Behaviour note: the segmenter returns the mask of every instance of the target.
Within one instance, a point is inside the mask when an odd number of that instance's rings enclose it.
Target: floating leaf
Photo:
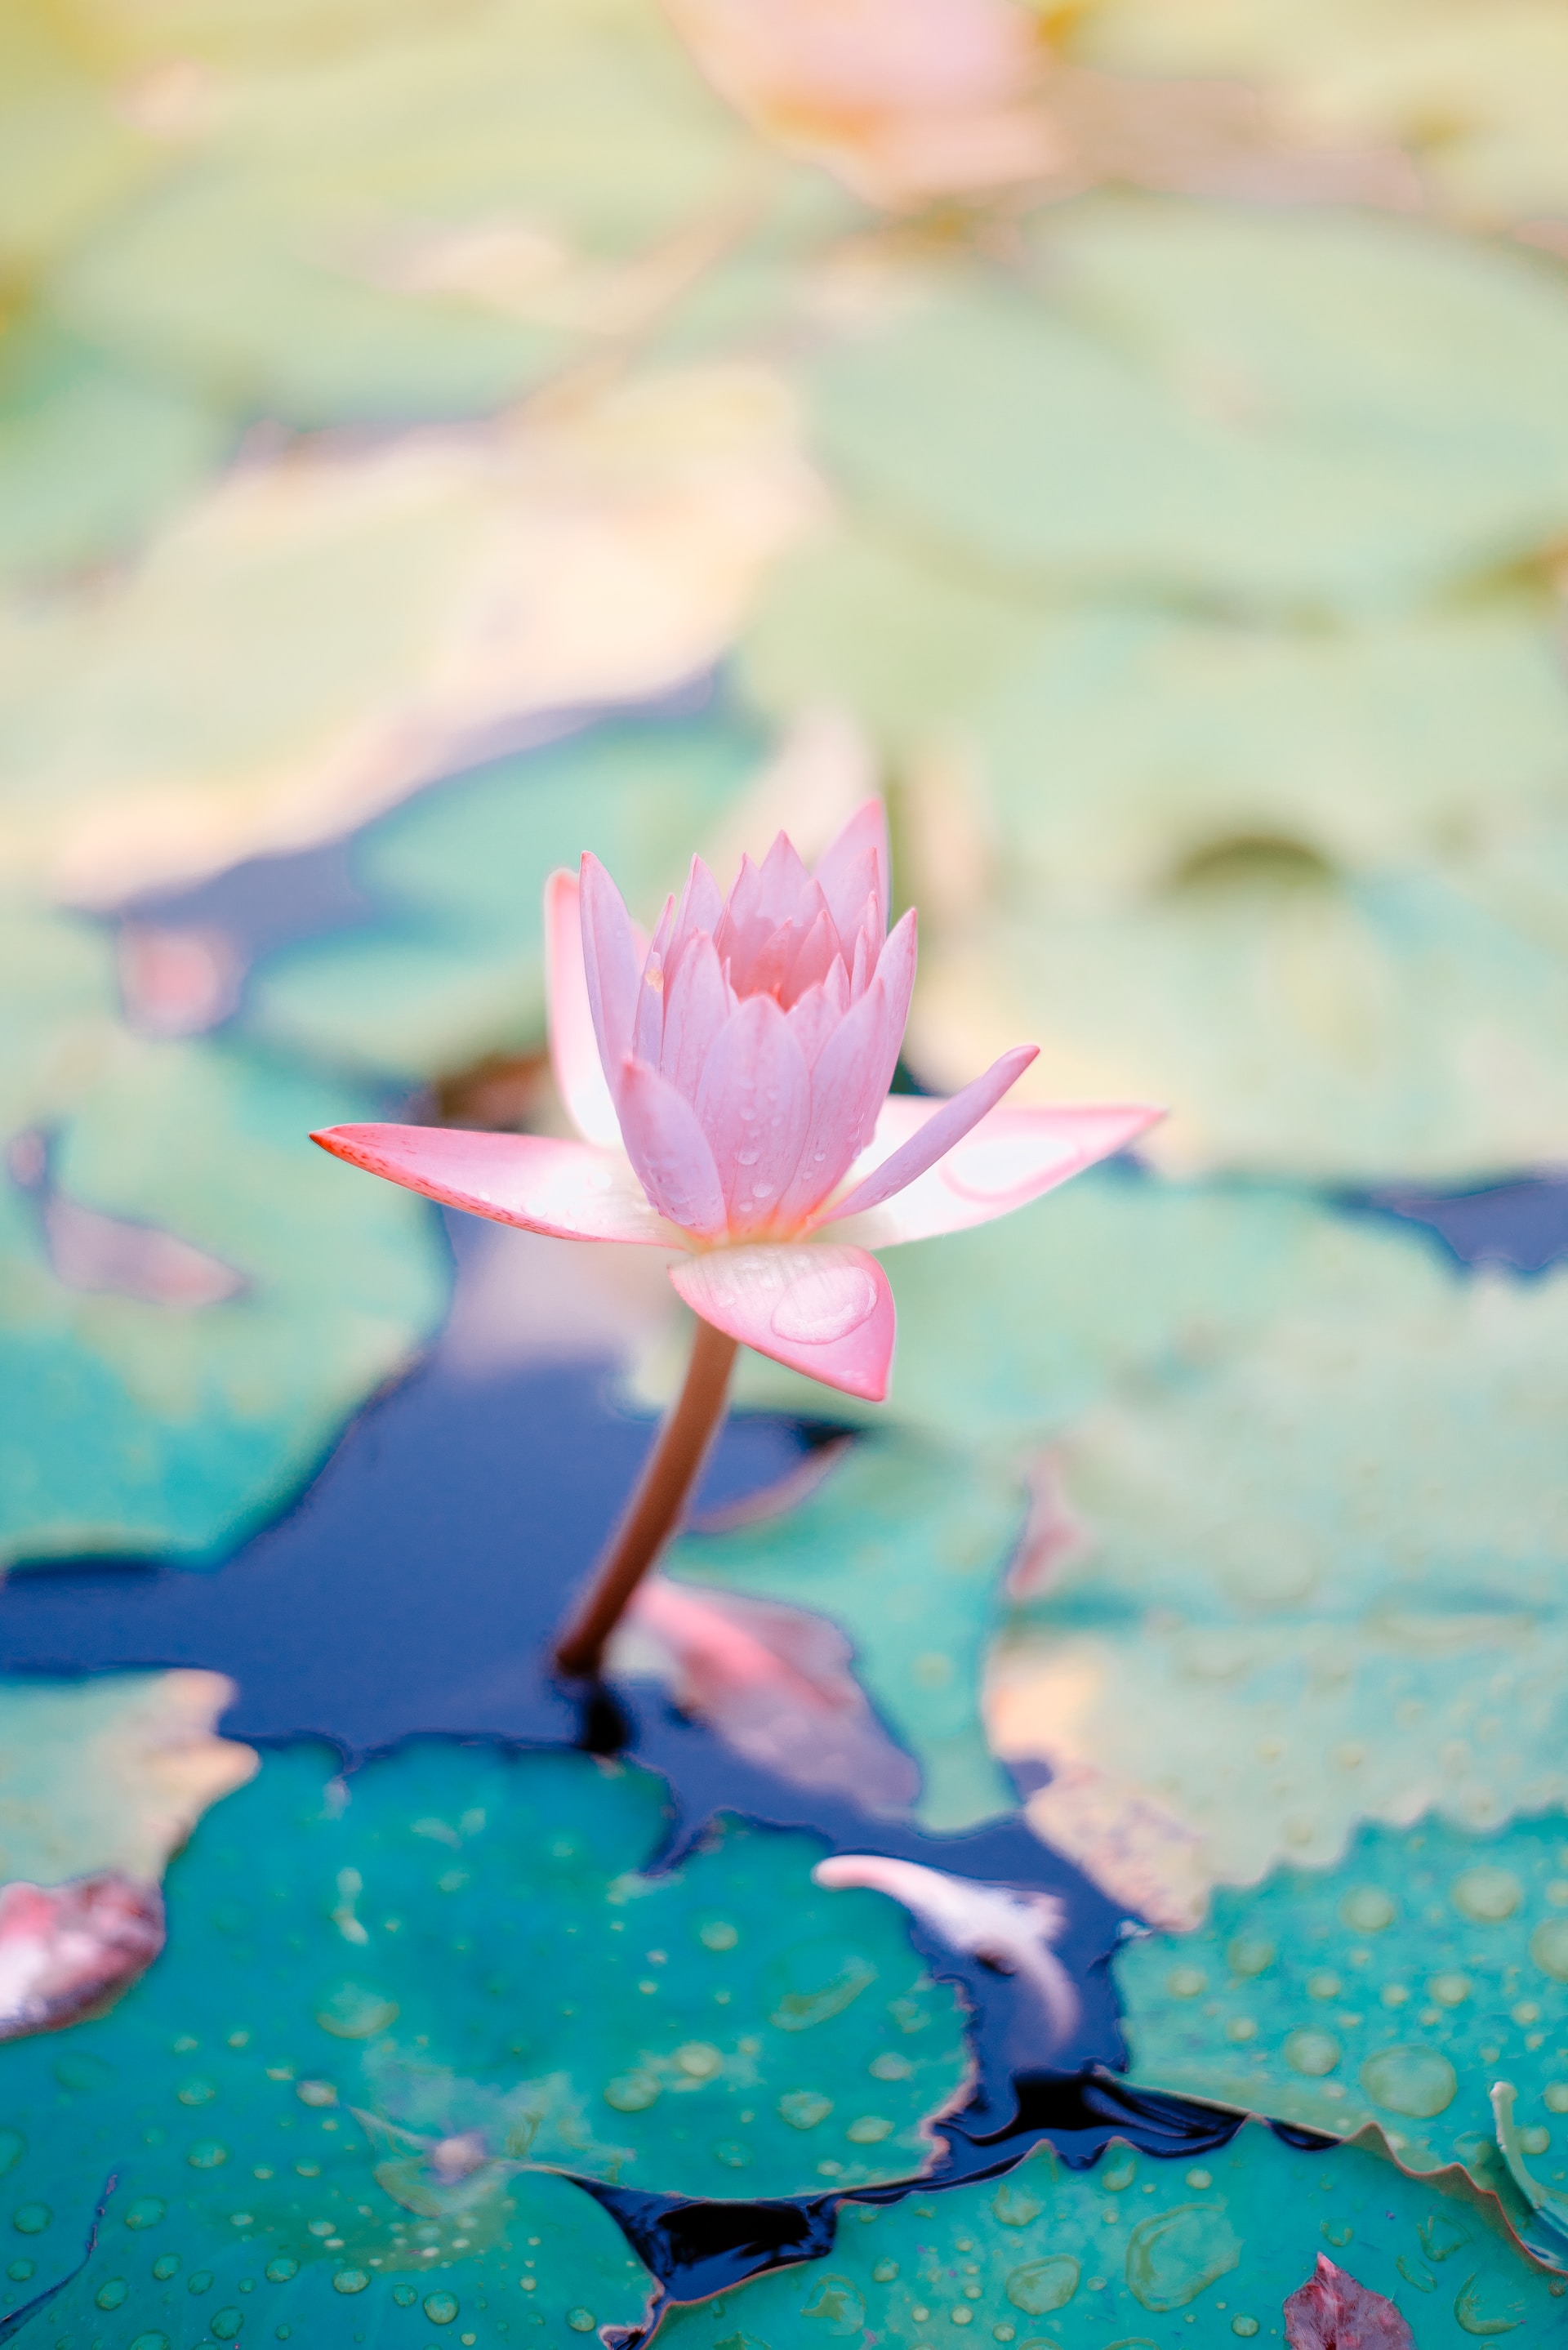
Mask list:
[[[796,450],[791,401],[779,380],[758,368],[731,366],[648,378],[475,431],[403,436],[367,448],[324,447],[239,470],[167,528],[122,582],[16,618],[0,717],[0,868],[82,902],[112,903],[136,891],[202,877],[254,853],[310,846],[349,829],[464,760],[537,733],[542,713],[655,696],[704,671],[724,650],[758,570],[815,514],[818,493]],[[192,697],[188,666],[199,646],[205,686]]]
[[[215,467],[233,436],[223,413],[156,375],[107,359],[103,354],[36,321],[11,327],[0,343],[0,574],[56,573],[119,556],[130,549]]]
[[[1428,1818],[1414,1828],[1364,1827],[1337,1869],[1278,1871],[1251,1891],[1216,1891],[1210,1922],[1198,1932],[1129,1943],[1115,1960],[1135,2079],[1343,2136],[1376,2123],[1405,2168],[1422,2173],[1459,2161],[1480,2182],[1508,2194],[1508,2171],[1497,2147],[1490,2089],[1501,2079],[1515,2088],[1521,2146],[1536,2162],[1542,2186],[1562,2192],[1563,2113],[1568,2109],[1568,1825],[1561,1813],[1521,1821],[1485,1839]]]
[[[753,773],[763,747],[757,733],[733,717],[719,712],[701,719],[653,719],[607,724],[430,792],[359,836],[352,851],[356,876],[372,899],[392,910],[379,922],[282,950],[260,965],[247,1009],[248,1024],[278,1043],[410,1079],[470,1065],[486,1052],[542,1048],[545,1034],[542,908],[545,878],[590,848],[617,873],[638,911],[655,915],[665,889],[680,885],[691,844],[705,836]]]
[[[1479,2318],[1501,2312],[1548,2336],[1562,2323],[1559,2280],[1549,2280],[1521,2256],[1494,2218],[1357,2148],[1306,2152],[1252,2123],[1198,2167],[1143,2159],[1116,2144],[1093,2171],[1064,2173],[1044,2147],[1004,2177],[880,2207],[844,2203],[832,2246],[822,2259],[773,2272],[716,2300],[670,2311],[659,2331],[675,2350],[713,2350],[733,2339],[791,2350],[872,2330],[878,2339],[914,2349],[972,2324],[976,2339],[1058,2345],[1061,2350],[1167,2350],[1196,2339],[1280,2338],[1282,2309],[1327,2237],[1364,2285],[1412,2315],[1423,2350],[1462,2350]],[[1428,2247],[1451,2248],[1438,2266]]]
[[[446,1288],[434,1235],[420,1208],[393,1197],[351,1201],[304,1139],[312,1126],[346,1107],[347,1095],[228,1047],[133,1039],[111,1018],[105,947],[67,923],[15,920],[7,925],[17,1013],[5,1123],[14,1135],[10,1182],[0,1187],[0,1244],[6,1264],[4,1432],[0,1439],[0,1554],[32,1562],[87,1551],[213,1555],[284,1499],[354,1406],[403,1363],[440,1315]]]
[[[751,142],[704,86],[655,8],[631,0],[600,6],[500,5],[463,18],[392,11],[360,17],[358,43],[312,57],[316,29],[270,71],[217,74],[187,62],[184,90],[171,93],[188,144],[179,166],[73,254],[56,291],[64,312],[97,338],[296,423],[483,414],[571,357],[644,326],[700,266],[741,196]]]
[[[1568,364],[1568,323],[1552,281],[1526,260],[1366,214],[1258,213],[1172,201],[1105,198],[1044,213],[1033,241],[1033,273],[957,267],[889,296],[885,316],[819,361],[812,380],[820,446],[849,498],[1002,573],[1083,588],[1144,586],[1279,608],[1366,612],[1543,548],[1568,521],[1568,432],[1553,388]]]
[[[201,1831],[169,1876],[170,1945],[164,1959],[108,2019],[52,2038],[45,2055],[5,2050],[6,2115],[51,2163],[59,2148],[49,2065],[91,2058],[122,2084],[101,2106],[101,2170],[68,2157],[75,2208],[89,2211],[105,2170],[122,2164],[120,2195],[194,2204],[203,2233],[232,2234],[232,2212],[248,2210],[254,2269],[279,2254],[374,2271],[452,2257],[506,2232],[505,2205],[527,2165],[683,2195],[772,2196],[916,2174],[933,2152],[927,2120],[959,2091],[967,2069],[955,1997],[925,1978],[898,1907],[876,1893],[821,1891],[810,1880],[819,1842],[728,1822],[719,1838],[669,1876],[642,1873],[667,1825],[659,1781],[574,1754],[522,1755],[429,1743],[327,1785],[334,1766],[319,1749],[286,1749]],[[140,2109],[151,2099],[161,2133],[149,2147]],[[52,2194],[17,2172],[16,2199]]]
[[[1459,1282],[1425,1250],[1371,1231],[1345,1235],[1338,1268],[1321,1255],[1319,1288],[1210,1366],[1178,1361],[1104,1405],[1052,1449],[1053,1491],[1075,1538],[1049,1562],[1035,1606],[993,1658],[987,1718],[1001,1752],[1046,1762],[1052,1777],[1030,1800],[1036,1827],[1137,1911],[1173,1925],[1200,1917],[1211,1884],[1249,1885],[1282,1861],[1333,1864],[1359,1819],[1407,1822],[1429,1807],[1476,1829],[1568,1796],[1562,1759],[1568,1628],[1560,1619],[1556,1585],[1568,1506],[1560,1440],[1568,1279],[1532,1285]],[[1507,1724],[1507,1737],[1478,1734],[1479,1720]]]

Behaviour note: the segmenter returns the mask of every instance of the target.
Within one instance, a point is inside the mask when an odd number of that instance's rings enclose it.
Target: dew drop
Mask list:
[[[1555,1981],[1568,1982],[1568,1916],[1546,1919],[1535,1928],[1530,1939],[1529,1954],[1534,1964]]]
[[[317,2024],[333,2037],[348,2040],[368,2038],[389,2029],[400,2014],[399,2003],[381,1991],[358,1982],[346,1981],[336,1985],[323,1999],[315,2014]]]
[[[22,2133],[12,2126],[0,2127],[0,2176],[5,2175],[14,2168],[26,2150],[26,2142]]]
[[[888,2283],[896,2281],[899,2272],[899,2263],[895,2260],[885,2258],[876,2263],[872,2272],[873,2281],[881,2283]]]
[[[1345,1896],[1339,1905],[1339,1914],[1343,1922],[1353,1930],[1361,1933],[1376,1933],[1386,1929],[1394,1920],[1396,1914],[1395,1904],[1386,1891],[1376,1886],[1355,1888]]]
[[[26,2259],[19,2259],[10,2262],[5,2274],[13,2281],[24,2282],[31,2278],[36,2272],[36,2263]]]
[[[1254,2317],[1248,2315],[1237,2315],[1231,2320],[1231,2329],[1233,2334],[1242,2338],[1251,2338],[1256,2335],[1260,2329],[1259,2321]]]
[[[1002,2225],[1012,2227],[1027,2226],[1044,2207],[1040,2200],[1025,2189],[1004,2181],[992,2199],[991,2207],[993,2217]]]
[[[1336,1973],[1327,1970],[1315,1971],[1308,1976],[1305,1987],[1309,1996],[1318,2001],[1328,2001],[1339,1997],[1343,1988],[1342,1978]]]
[[[182,2265],[182,2256],[172,2253],[164,2253],[155,2260],[152,2265],[152,2275],[160,2282],[167,2281],[177,2274]]]
[[[416,2288],[406,2282],[399,2282],[393,2286],[391,2297],[396,2304],[401,2307],[408,2307],[412,2305],[418,2297]]]
[[[817,2092],[802,2089],[785,2093],[778,2099],[777,2109],[780,2116],[790,2126],[802,2131],[811,2129],[822,2122],[833,2110],[832,2100]]]
[[[1428,1987],[1432,1998],[1443,2006],[1457,2007],[1470,1996],[1472,1986],[1469,1977],[1459,1971],[1448,1971],[1431,1979]]]
[[[1009,2273],[1003,2285],[1006,2297],[1012,2305],[1029,2315],[1042,2315],[1066,2305],[1077,2290],[1081,2273],[1079,2262],[1068,2253],[1055,2253],[1024,2263]]]
[[[1132,2230],[1126,2256],[1127,2285],[1143,2306],[1159,2314],[1187,2305],[1220,2276],[1237,2267],[1242,2247],[1222,2211],[1210,2205],[1184,2205],[1150,2216]]]
[[[459,2314],[459,2302],[456,2296],[449,2293],[438,2292],[426,2297],[422,2304],[424,2315],[431,2324],[443,2326],[452,2324]]]
[[[841,2274],[832,2273],[821,2278],[802,2314],[817,2321],[818,2328],[835,2338],[859,2337],[866,2327],[866,2309],[863,2296],[853,2282]]]
[[[871,1274],[852,1264],[803,1270],[790,1282],[772,1311],[770,1325],[773,1334],[788,1342],[810,1346],[829,1344],[842,1339],[867,1322],[876,1311],[879,1293]]]
[[[642,2070],[635,2070],[611,2079],[603,2091],[605,2100],[615,2111],[633,2113],[644,2110],[652,2105],[660,2094],[660,2085],[654,2074]]]
[[[914,2067],[910,2060],[895,2051],[884,2051],[872,2059],[867,2068],[869,2074],[876,2079],[885,2082],[906,2079],[912,2075]]]
[[[124,2224],[131,2230],[140,2230],[155,2225],[165,2217],[166,2207],[161,2199],[148,2196],[136,2199],[127,2209],[124,2215]]]
[[[176,2091],[177,2100],[186,2106],[201,2106],[213,2101],[218,2095],[216,2084],[205,2077],[195,2077],[182,2083]]]
[[[192,2272],[188,2281],[188,2291],[194,2295],[202,2294],[210,2289],[213,2281],[212,2272],[202,2269]]]
[[[753,2158],[751,2149],[741,2141],[726,2140],[715,2143],[713,2149],[714,2157],[727,2168],[737,2169],[748,2168],[752,2165]]]
[[[1514,1914],[1524,1896],[1519,1879],[1509,1870],[1483,1863],[1466,1871],[1452,1884],[1451,1898],[1459,1913],[1472,1921],[1485,1923],[1501,1922]]]
[[[1325,2220],[1321,2223],[1320,2230],[1325,2241],[1336,2249],[1345,2249],[1354,2239],[1354,2229],[1350,2223],[1342,2221]]]
[[[228,2149],[222,2142],[209,2139],[196,2142],[188,2151],[186,2158],[188,2166],[201,2169],[215,2168],[228,2160]]]
[[[721,2050],[710,2043],[690,2042],[679,2046],[674,2053],[676,2064],[688,2077],[699,2081],[711,2079],[722,2070],[723,2060]]]
[[[1304,2028],[1291,2033],[1283,2043],[1282,2052],[1287,2064],[1295,2072],[1309,2078],[1322,2077],[1332,2072],[1340,2061],[1342,2051],[1339,2042],[1330,2033]]]
[[[287,2282],[298,2272],[298,2261],[288,2255],[279,2255],[267,2263],[265,2273],[270,2282]],[[413,2297],[410,2290],[410,2298]]]
[[[50,2207],[41,2202],[30,2202],[19,2207],[13,2215],[12,2225],[16,2231],[29,2235],[37,2234],[46,2230],[51,2223],[53,2215]]]
[[[887,2117],[874,2115],[865,2115],[857,2117],[847,2126],[846,2136],[850,2142],[857,2145],[877,2144],[893,2134],[896,2125]]]
[[[1275,1943],[1266,1938],[1241,1936],[1231,1941],[1227,1951],[1228,1963],[1234,1973],[1248,1979],[1255,1978],[1267,1970],[1274,1962],[1277,1953]]]
[[[301,2103],[312,2108],[336,2106],[338,2093],[333,2085],[318,2079],[303,2079],[296,2084],[296,2094]]]
[[[585,2334],[594,2331],[597,2321],[594,2313],[587,2308],[579,2305],[567,2311],[566,2321],[569,2328],[576,2332]]]
[[[1546,2084],[1542,2093],[1543,2101],[1548,2110],[1554,2113],[1568,2113],[1568,2081],[1552,2081]]]
[[[719,1952],[728,1950],[735,1947],[739,1939],[738,1929],[727,1919],[717,1918],[705,1921],[698,1929],[699,1939],[702,1945],[711,1951]]]
[[[119,2307],[128,2297],[130,2289],[128,2282],[120,2277],[105,2281],[95,2296],[96,2306],[102,2311],[110,2312]]]
[[[1167,1975],[1167,1988],[1173,1996],[1183,1999],[1199,1997],[1207,1987],[1207,1977],[1199,1969],[1184,1966],[1173,1970]]]
[[[133,2338],[129,2350],[170,2350],[168,2339],[162,2333],[149,2330]]]
[[[358,2294],[367,2288],[370,2281],[368,2272],[358,2268],[344,2268],[335,2273],[332,2281],[335,2292],[346,2295]]]
[[[1416,2118],[1429,2118],[1446,2110],[1457,2094],[1458,2081],[1453,2065],[1440,2051],[1415,2044],[1401,2044],[1379,2050],[1362,2064],[1359,2075],[1362,2086],[1373,2102],[1386,2110]]]
[[[244,2313],[234,2307],[223,2307],[213,2313],[208,2323],[208,2328],[214,2338],[220,2341],[232,2341],[239,2335],[244,2324]]]

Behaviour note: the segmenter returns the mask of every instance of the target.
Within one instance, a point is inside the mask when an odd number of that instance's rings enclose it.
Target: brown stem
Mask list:
[[[722,1418],[737,1342],[699,1318],[684,1388],[659,1435],[625,1514],[601,1562],[585,1602],[556,1648],[556,1665],[564,1675],[585,1679],[597,1676],[606,1645],[639,1583],[674,1529]]]

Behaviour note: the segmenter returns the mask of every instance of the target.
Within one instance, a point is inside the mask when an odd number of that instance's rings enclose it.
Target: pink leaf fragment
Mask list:
[[[670,1247],[680,1242],[648,1199],[625,1159],[586,1143],[535,1136],[389,1124],[362,1124],[318,1131],[310,1138],[332,1156],[448,1205],[496,1221],[558,1237]]]
[[[876,1260],[858,1248],[839,1245],[762,1243],[722,1248],[674,1265],[670,1275],[678,1292],[693,1311],[727,1335],[808,1376],[867,1400],[885,1399],[895,1333],[895,1308],[886,1275]]]
[[[851,1669],[851,1646],[836,1625],[808,1610],[739,1594],[692,1588],[655,1575],[640,1586],[630,1609],[631,1619],[664,1655],[677,1704],[708,1722],[736,1751],[795,1784],[832,1789],[875,1811],[896,1811],[911,1805],[920,1790],[918,1766],[885,1732]]]
[[[1360,2283],[1323,2254],[1318,2254],[1314,2275],[1287,2298],[1282,2306],[1289,2350],[1416,2350],[1411,2328],[1394,2303]]]
[[[51,1887],[16,1879],[0,1888],[0,2040],[61,2028],[101,2009],[134,1982],[163,1949],[164,1907],[157,1886],[111,1869]]]
[[[1165,1113],[1149,1105],[1090,1105],[1080,1107],[999,1107],[983,1117],[951,1149],[895,1195],[851,1218],[834,1212],[821,1227],[831,1236],[876,1249],[971,1228],[1012,1212],[1133,1142]],[[943,1105],[915,1105],[937,1114]]]

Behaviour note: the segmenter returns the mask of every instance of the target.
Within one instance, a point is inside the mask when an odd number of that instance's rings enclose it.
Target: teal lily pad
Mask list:
[[[645,1873],[669,1822],[659,1781],[575,1753],[524,1755],[431,1744],[405,1750],[340,1782],[323,1750],[294,1747],[268,1758],[254,1783],[212,1814],[169,1872],[167,1953],[106,2019],[0,2051],[0,2107],[42,2166],[13,2170],[12,2200],[82,2215],[116,2168],[119,2211],[151,2197],[186,2215],[185,2267],[211,2266],[239,2230],[257,2274],[275,2258],[370,2272],[431,2268],[518,2233],[504,2207],[539,2169],[680,2194],[754,2198],[917,2175],[933,2153],[929,2119],[961,2091],[968,2065],[958,2000],[924,1976],[899,1907],[877,1894],[815,1888],[817,1840],[725,1821],[711,1843],[666,1876]],[[57,2099],[60,2065],[100,2084],[89,2140]]]
[[[4,1403],[0,1410],[0,1555],[34,1562],[85,1552],[159,1552],[195,1563],[210,1560],[288,1496],[347,1418],[437,1326],[449,1287],[437,1228],[421,1204],[387,1186],[350,1189],[307,1143],[311,1127],[376,1107],[362,1096],[229,1046],[134,1038],[113,1019],[105,944],[84,926],[41,919],[7,924],[17,1048],[7,1074],[5,1129],[13,1136],[13,1181],[0,1188],[0,1251],[5,1261]]]
[[[280,951],[257,968],[247,1013],[250,1027],[286,1047],[410,1080],[466,1065],[486,1053],[541,1049],[545,1035],[542,906],[544,880],[557,866],[574,869],[586,847],[602,858],[639,915],[655,918],[665,889],[680,885],[688,858],[754,772],[765,747],[756,729],[721,710],[701,718],[612,723],[434,789],[360,835],[353,852],[357,879],[386,912],[379,921]]]
[[[36,319],[12,326],[0,342],[0,577],[51,575],[122,556],[216,467],[233,438],[233,426],[221,409],[146,370],[127,366]]]
[[[1428,1817],[1412,1828],[1363,1827],[1337,1869],[1276,1871],[1253,1889],[1217,1891],[1210,1921],[1199,1931],[1127,1944],[1115,1961],[1134,2079],[1149,2086],[1173,2089],[1345,2137],[1376,2123],[1404,2168],[1423,2173],[1454,2162],[1508,2196],[1510,2183],[1497,2141],[1490,2091],[1501,2080],[1515,2091],[1513,2120],[1541,2188],[1563,2197],[1568,2174],[1568,1819],[1560,1812],[1523,1820],[1484,1838]]]
[[[70,255],[55,289],[63,313],[98,340],[303,424],[487,413],[575,356],[626,335],[682,285],[693,264],[666,241],[694,242],[693,261],[736,199],[751,141],[707,88],[655,8],[628,0],[590,16],[572,7],[503,7],[462,19],[386,19],[348,50],[313,57],[306,44],[271,72],[231,75],[223,86],[212,130],[139,203],[127,205]]]
[[[805,1607],[841,1627],[853,1639],[857,1676],[883,1719],[921,1766],[922,1784],[917,1815],[934,1832],[956,1832],[1012,1807],[1012,1788],[988,1750],[979,1711],[979,1674],[1002,1579],[1023,1529],[1023,1503],[1012,1477],[924,1442],[891,1434],[863,1440],[810,1497],[780,1516],[728,1534],[689,1536],[674,1548],[668,1564],[676,1578]]]
[[[1359,1821],[1407,1822],[1430,1806],[1470,1831],[1568,1797],[1563,1758],[1568,1642],[1558,1588],[1568,1497],[1561,1441],[1568,1281],[1462,1283],[1430,1250],[1389,1228],[1345,1229],[1338,1263],[1321,1253],[1315,1280],[1251,1336],[1204,1360],[1177,1359],[1125,1384],[1054,1444],[1048,1470],[1056,1539],[1047,1571],[990,1659],[988,1720],[1001,1752],[1047,1763],[1052,1776],[1029,1802],[1034,1825],[1142,1915],[1169,1925],[1197,1921],[1211,1885],[1250,1885],[1283,1862],[1332,1866]],[[1507,1736],[1477,1734],[1480,1718],[1507,1725]]]
[[[1280,2338],[1282,2302],[1311,2276],[1321,2252],[1401,2309],[1424,2350],[1459,2350],[1478,2333],[1530,2326],[1526,2339],[1546,2339],[1563,2324],[1562,2285],[1522,2257],[1488,2208],[1404,2177],[1386,2161],[1355,2148],[1314,2153],[1288,2147],[1262,2126],[1248,2125],[1225,2147],[1194,2163],[1148,2161],[1114,2140],[1094,2170],[1068,2173],[1044,2147],[1002,2178],[880,2208],[848,2201],[839,2211],[835,2243],[822,2260],[777,2272],[701,2305],[671,2311],[659,2331],[674,2350],[718,2350],[736,2341],[761,2350],[803,2350],[832,2339],[923,2345],[955,2338],[1070,2350],[1179,2350],[1179,2345]]]
[[[1267,213],[1165,199],[1094,198],[1039,216],[1027,266],[957,266],[912,282],[812,370],[819,444],[849,500],[1003,576],[1075,588],[1147,588],[1273,609],[1355,612],[1398,605],[1545,548],[1568,517],[1568,432],[1552,390],[1568,361],[1568,324],[1550,275],[1532,262],[1400,222],[1324,212]]]

